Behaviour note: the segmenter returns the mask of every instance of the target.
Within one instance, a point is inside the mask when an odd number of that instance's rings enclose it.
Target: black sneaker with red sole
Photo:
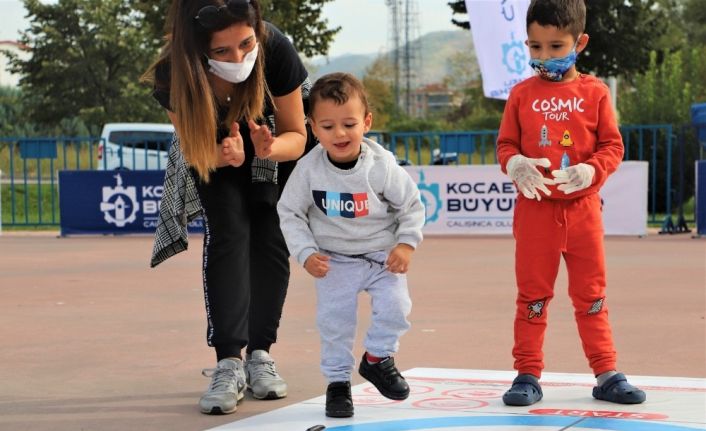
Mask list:
[[[372,364],[368,363],[365,353],[359,365],[359,374],[366,379],[376,387],[381,394],[387,398],[395,400],[403,400],[408,398],[410,391],[409,387],[403,376],[399,372],[396,368],[393,357],[388,357],[376,363]]]

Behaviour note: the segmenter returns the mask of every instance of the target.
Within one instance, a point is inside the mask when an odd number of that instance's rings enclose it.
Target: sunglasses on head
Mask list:
[[[207,5],[200,9],[194,19],[205,29],[211,29],[219,26],[227,22],[226,19],[230,16],[247,16],[248,7],[250,3],[250,0],[226,0],[222,6]]]

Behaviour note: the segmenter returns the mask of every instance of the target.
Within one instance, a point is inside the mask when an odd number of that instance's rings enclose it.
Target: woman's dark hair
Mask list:
[[[244,82],[233,85],[233,92],[229,95],[230,105],[224,126],[228,128],[234,120],[261,118],[268,92],[264,73],[265,59],[266,28],[262,18],[258,0],[180,0],[173,0],[167,19],[167,41],[158,59],[145,74],[146,80],[154,79],[155,69],[166,62],[172,71],[169,83],[170,107],[176,118],[175,124],[185,159],[198,173],[202,180],[208,181],[210,171],[215,169],[217,160],[216,133],[218,126],[218,102],[209,81],[207,59],[213,33],[223,30],[234,24],[245,24],[254,29],[256,39],[260,46],[255,66],[249,77]],[[203,20],[204,11],[214,12],[215,7],[215,15],[211,14],[209,20]]]

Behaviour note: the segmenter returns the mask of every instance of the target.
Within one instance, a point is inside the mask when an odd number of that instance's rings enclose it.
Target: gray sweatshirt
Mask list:
[[[405,170],[397,164],[394,155],[372,140],[364,139],[358,161],[352,169],[344,170],[335,167],[329,160],[326,152],[320,144],[298,162],[288,181],[278,204],[281,227],[290,252],[302,266],[310,255],[322,249],[349,255],[361,254],[390,249],[401,242],[416,248],[422,239],[422,228],[425,222],[425,210],[416,184]]]

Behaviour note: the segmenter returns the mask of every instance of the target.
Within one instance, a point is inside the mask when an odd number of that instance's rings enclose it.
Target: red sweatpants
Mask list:
[[[530,200],[519,194],[514,214],[513,233],[516,241],[515,270],[518,289],[516,314],[514,328],[514,367],[521,373],[533,374],[539,378],[544,367],[542,345],[547,324],[548,306],[553,296],[554,286],[562,254],[566,263],[569,283],[568,289],[584,351],[594,375],[616,369],[616,357],[605,299],[605,270],[600,196],[597,193],[572,200]]]

